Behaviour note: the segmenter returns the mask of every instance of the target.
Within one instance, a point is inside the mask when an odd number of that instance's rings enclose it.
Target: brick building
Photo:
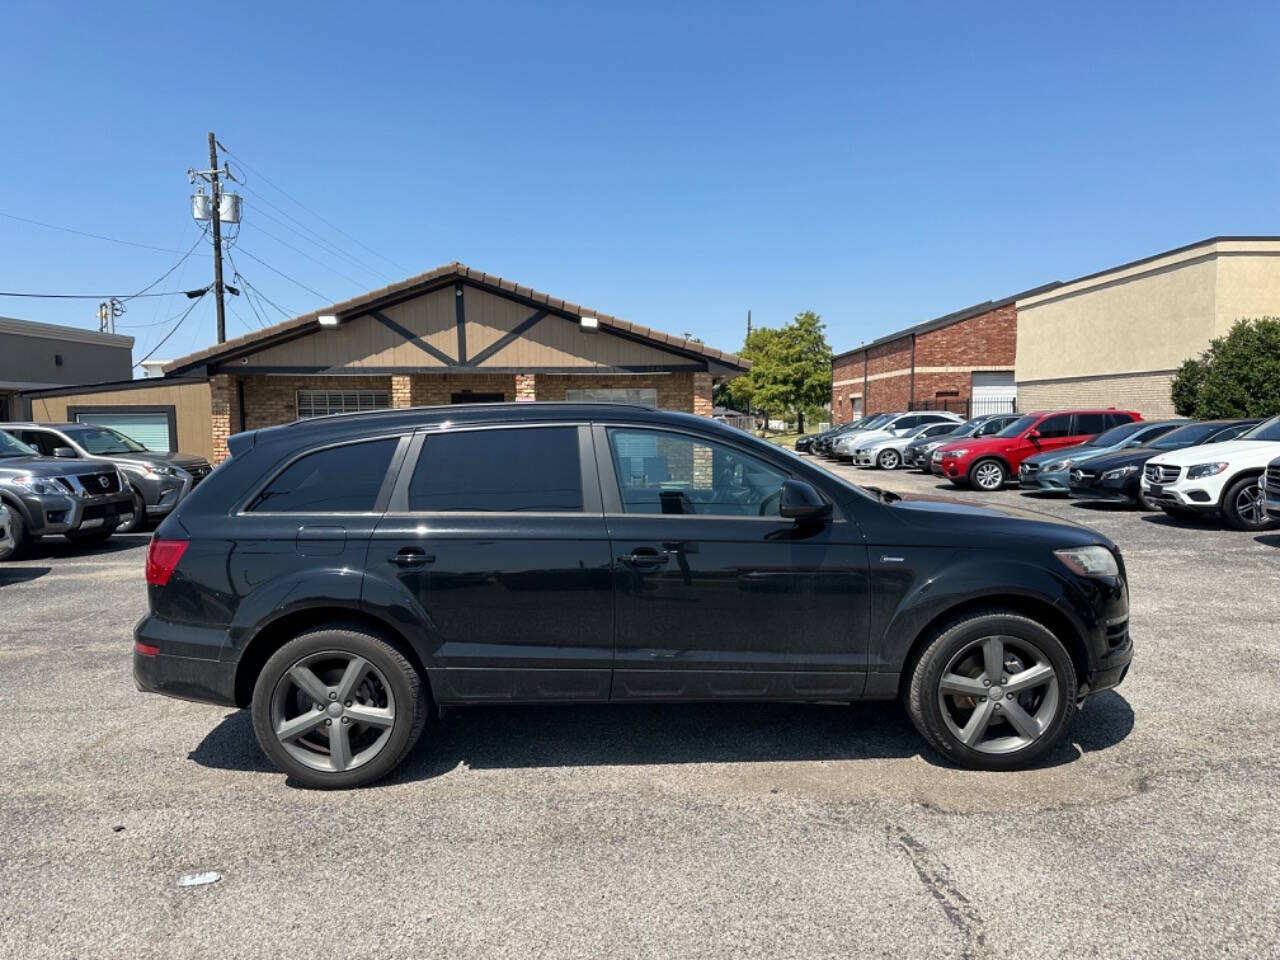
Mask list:
[[[229,434],[332,413],[383,408],[471,402],[559,400],[636,402],[712,416],[712,387],[747,370],[747,361],[703,344],[643,327],[455,263],[197,352],[166,365],[164,377],[34,393],[28,396],[38,420],[64,420],[127,409],[133,414],[166,422],[174,444],[217,462],[226,457]]]
[[[911,409],[936,408],[974,414],[1012,409],[1015,400],[1014,375],[1017,352],[1017,300],[1057,287],[1055,283],[996,301],[988,301],[877,339],[833,358],[832,414],[834,423],[844,423],[863,415]]]

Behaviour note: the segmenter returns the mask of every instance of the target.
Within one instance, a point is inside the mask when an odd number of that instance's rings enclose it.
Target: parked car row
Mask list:
[[[194,456],[150,451],[116,430],[88,424],[0,423],[0,561],[19,557],[38,537],[59,534],[76,543],[98,543],[115,533],[135,531],[169,514],[212,469],[206,460]]]
[[[1135,411],[1083,409],[986,416],[955,424],[937,420],[897,430],[905,414],[884,414],[841,427],[821,445],[812,439],[809,449],[868,468],[912,467],[978,490],[995,491],[1014,481],[1025,491],[1121,502],[1182,517],[1219,513],[1230,527],[1243,530],[1267,529],[1280,521],[1280,418],[1201,421],[1178,419],[1145,422]],[[1213,444],[1212,452],[1198,449]]]

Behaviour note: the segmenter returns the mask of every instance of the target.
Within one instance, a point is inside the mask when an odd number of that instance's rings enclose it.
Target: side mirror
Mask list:
[[[53,449],[53,456],[57,458],[63,458],[74,459],[78,458],[78,455],[72,447],[60,446]]]
[[[801,480],[789,479],[783,482],[780,493],[779,512],[782,517],[796,520],[818,518],[830,515],[832,508],[830,503],[824,501],[816,489],[810,484]]]
[[[1040,436],[1040,432],[1036,429],[1032,429],[1026,434],[1026,438],[1030,441],[1035,442],[1039,440]]]

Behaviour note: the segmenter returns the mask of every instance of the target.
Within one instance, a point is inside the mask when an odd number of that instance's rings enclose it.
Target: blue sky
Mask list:
[[[249,253],[333,301],[454,259],[634,321],[737,349],[749,307],[757,324],[778,324],[804,308],[821,312],[836,350],[955,309],[1218,234],[1277,234],[1280,8],[1273,4],[455,4],[217,4],[213,11],[167,4],[29,4],[6,11],[5,95],[0,98],[0,212],[173,250],[187,250],[199,234],[188,213],[186,169],[205,165],[209,129],[248,167],[244,222],[234,256],[245,277],[280,306],[298,313],[326,302],[249,258]],[[0,217],[0,290],[96,294],[137,291],[171,267],[178,255],[73,236]],[[135,360],[154,347],[185,300],[133,300],[119,328],[136,336]],[[95,302],[0,299],[0,315],[96,327]],[[207,297],[158,354],[175,357],[213,342],[213,308]],[[210,282],[210,254],[202,248],[157,289],[193,288]],[[276,191],[269,180],[346,233],[337,232]],[[246,302],[230,299],[239,319],[258,326]],[[229,316],[229,336],[247,328]]]

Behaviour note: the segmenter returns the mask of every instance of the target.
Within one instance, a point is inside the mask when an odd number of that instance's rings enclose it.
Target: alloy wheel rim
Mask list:
[[[281,747],[294,759],[311,769],[332,773],[346,772],[369,763],[386,748],[395,721],[396,709],[394,696],[384,674],[366,658],[343,651],[325,651],[305,656],[290,666],[273,690],[270,715],[272,731]]]
[[[999,484],[1001,471],[999,467],[993,464],[984,464],[979,467],[975,473],[975,477],[979,486],[985,489],[991,489]]]
[[[886,451],[881,454],[881,466],[886,469],[891,469],[897,466],[898,460],[898,454],[894,451]]]
[[[952,657],[943,671],[938,686],[938,703],[945,724],[958,741],[976,752],[995,755],[1008,754],[1027,748],[1042,738],[1051,726],[1059,706],[1060,686],[1056,671],[1040,648],[1023,639],[1006,635],[993,635],[972,640]]]
[[[1236,512],[1246,524],[1255,526],[1261,524],[1261,495],[1256,486],[1249,485],[1236,497]]]

